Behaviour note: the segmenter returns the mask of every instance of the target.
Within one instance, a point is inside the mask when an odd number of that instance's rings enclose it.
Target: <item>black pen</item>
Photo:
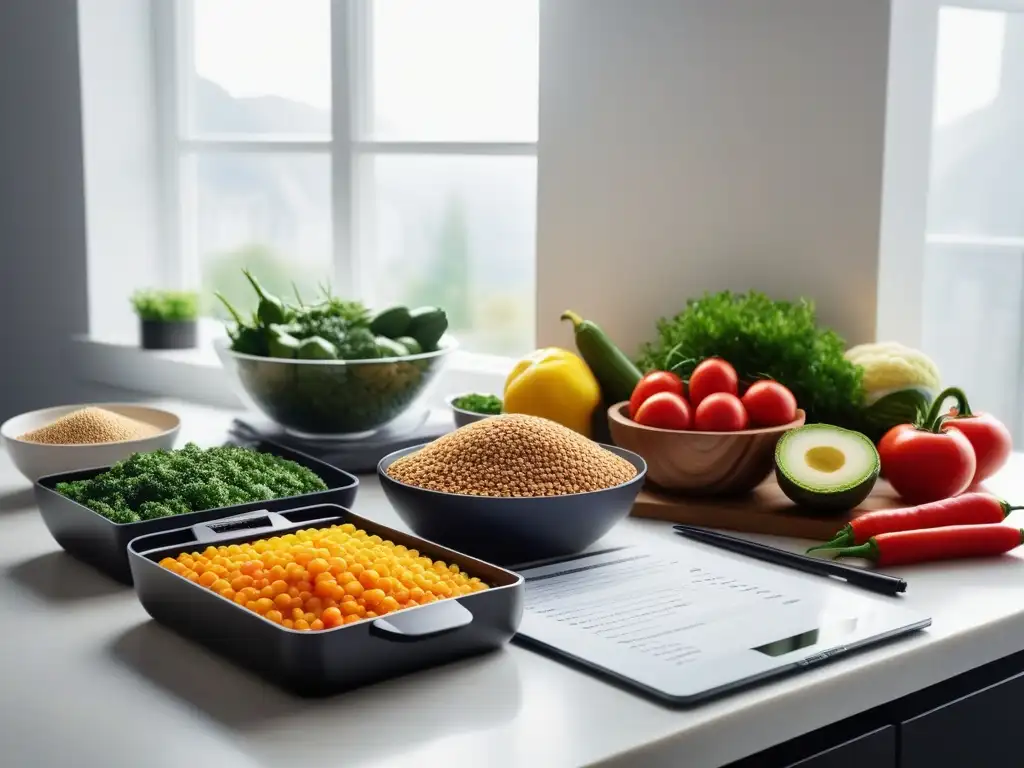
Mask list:
[[[779,565],[826,577],[837,577],[852,585],[887,595],[896,595],[905,591],[908,585],[904,579],[809,556],[794,553],[699,527],[677,524],[673,529],[679,535],[724,549]]]

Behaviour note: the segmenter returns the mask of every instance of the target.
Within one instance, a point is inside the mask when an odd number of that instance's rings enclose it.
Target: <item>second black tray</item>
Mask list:
[[[119,524],[56,492],[57,483],[92,478],[110,468],[103,467],[45,476],[35,482],[35,495],[44,522],[57,543],[71,555],[127,585],[133,584],[127,552],[127,544],[137,537],[232,516],[255,510],[275,511],[315,504],[329,503],[351,508],[358,488],[358,480],[355,476],[309,456],[271,441],[244,442],[245,447],[279,456],[305,466],[319,476],[329,486],[327,490],[294,496],[217,508],[134,523]]]
[[[137,594],[146,611],[160,623],[301,696],[325,696],[499,648],[515,634],[523,615],[524,580],[517,574],[330,505],[318,505],[275,513],[253,512],[242,517],[193,526],[133,540],[128,550]],[[160,559],[207,547],[246,543],[307,528],[323,528],[346,523],[462,569],[489,584],[489,589],[393,612],[386,615],[319,631],[299,631],[281,626],[159,565]],[[508,691],[493,691],[496,697],[506,696]]]

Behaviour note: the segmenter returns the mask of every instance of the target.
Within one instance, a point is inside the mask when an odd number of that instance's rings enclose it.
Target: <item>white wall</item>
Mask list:
[[[655,319],[681,310],[686,299],[707,290],[756,288],[779,298],[806,296],[817,301],[821,321],[836,328],[851,344],[874,338],[875,327],[890,2],[845,0],[559,0],[542,4],[538,230],[538,334],[540,343],[569,343],[569,331],[557,318],[567,306],[599,320],[628,350],[653,337]]]
[[[87,331],[86,245],[76,9],[75,0],[3,0],[0,4],[0,246],[0,345],[5,359],[0,380],[0,420],[22,411],[59,403],[121,398],[125,393],[77,381],[68,361],[70,336]]]

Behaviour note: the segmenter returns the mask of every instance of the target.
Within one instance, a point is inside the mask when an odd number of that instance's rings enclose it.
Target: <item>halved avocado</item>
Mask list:
[[[775,473],[779,485],[788,498],[800,506],[812,510],[835,512],[853,509],[866,499],[876,483],[880,468],[880,458],[875,446],[869,438],[861,433],[826,424],[811,424],[785,432],[775,447]]]

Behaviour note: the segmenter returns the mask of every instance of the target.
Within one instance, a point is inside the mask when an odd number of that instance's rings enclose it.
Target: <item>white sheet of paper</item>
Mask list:
[[[526,608],[520,632],[526,639],[667,697],[686,699],[800,664],[845,652],[848,648],[890,636],[929,621],[904,609],[897,599],[873,595],[839,582],[786,569],[684,540],[663,549],[632,547],[521,571],[526,580]]]

